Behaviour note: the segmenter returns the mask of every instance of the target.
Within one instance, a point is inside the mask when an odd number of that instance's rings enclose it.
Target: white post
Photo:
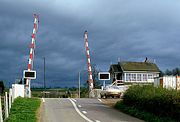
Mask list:
[[[12,84],[12,104],[14,102],[14,98],[15,88],[14,84]]]
[[[12,100],[12,89],[9,89],[9,112],[10,112]]]
[[[126,73],[124,73],[124,82],[126,82]]]
[[[7,92],[5,92],[5,118],[8,118],[8,103]]]
[[[29,82],[28,93],[28,98],[31,98],[31,81]]]
[[[2,108],[1,99],[1,95],[0,98],[0,122],[3,122],[2,112]]]

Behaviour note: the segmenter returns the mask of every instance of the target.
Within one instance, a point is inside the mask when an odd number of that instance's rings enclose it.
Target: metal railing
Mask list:
[[[124,84],[123,80],[117,80],[113,82],[112,85],[117,85],[115,86],[123,85]]]

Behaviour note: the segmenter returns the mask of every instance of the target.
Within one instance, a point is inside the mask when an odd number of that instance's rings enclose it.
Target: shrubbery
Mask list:
[[[174,90],[169,90],[161,88],[157,88],[150,85],[140,86],[141,85],[136,85],[131,87],[130,87],[124,95],[122,104],[132,107],[137,108],[135,109],[146,111],[154,114],[155,115],[162,117],[170,117],[178,121],[180,121],[180,92],[178,92]]]

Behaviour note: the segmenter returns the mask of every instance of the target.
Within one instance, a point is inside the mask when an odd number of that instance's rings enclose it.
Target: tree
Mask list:
[[[92,67],[92,75],[94,83],[94,88],[100,88],[101,86],[101,85],[98,78],[98,73],[100,72],[99,68],[98,70],[96,64],[94,64],[90,67]]]
[[[172,75],[173,74],[172,71],[171,71],[167,69],[166,70],[164,74],[167,75]]]
[[[160,76],[163,75],[161,76],[166,75],[174,75],[172,76],[180,75],[180,69],[177,67],[171,70],[167,69],[165,70],[167,71],[163,72],[161,70],[160,75]]]
[[[160,77],[163,77],[165,73],[162,71],[160,71]]]
[[[3,93],[5,88],[4,83],[3,81],[0,81],[0,93],[2,94]]]
[[[176,68],[172,70],[172,74],[175,75],[180,75],[180,69],[176,67]]]

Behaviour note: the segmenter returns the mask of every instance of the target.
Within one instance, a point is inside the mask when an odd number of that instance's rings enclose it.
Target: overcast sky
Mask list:
[[[96,64],[101,71],[108,71],[110,64],[118,62],[118,57],[120,60],[133,61],[143,61],[147,56],[150,60],[154,60],[161,70],[170,69],[180,66],[180,0],[174,0],[102,0],[37,0],[26,1],[22,0],[0,0],[0,80],[6,81],[7,83],[14,82],[16,78],[21,78],[23,70],[27,68],[29,52],[29,46],[31,42],[31,37],[33,26],[33,13],[39,14],[39,28],[36,41],[36,48],[34,64],[34,68],[37,72],[37,79],[32,81],[32,85],[37,86],[43,86],[43,57],[46,57],[46,81],[49,86],[54,86],[73,85],[77,83],[77,76],[79,71],[86,72],[87,67],[83,36],[84,31],[88,29],[88,36],[90,52],[92,64]]]

